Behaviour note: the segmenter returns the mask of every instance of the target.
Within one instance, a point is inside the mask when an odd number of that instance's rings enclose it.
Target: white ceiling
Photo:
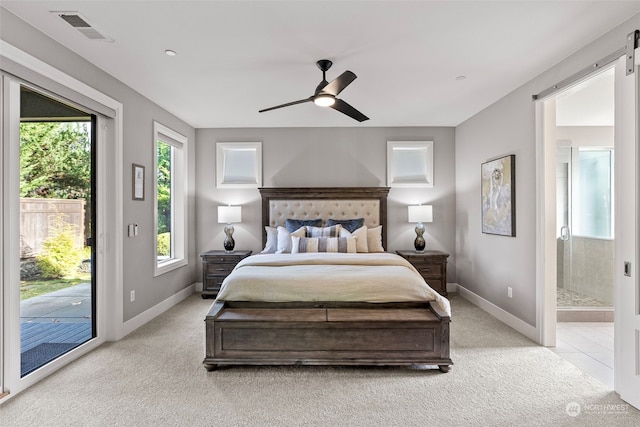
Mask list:
[[[122,1],[14,1],[0,0],[2,6],[196,128],[229,127],[369,126],[456,126],[640,11],[640,1],[379,1]],[[359,77],[338,96],[371,118],[361,124],[336,111],[308,103],[259,114],[257,110],[311,96],[322,75],[315,62],[326,57],[335,63],[326,75],[329,82],[348,68]],[[114,42],[90,41],[50,11],[77,11]],[[165,56],[165,49],[175,49],[177,57]]]

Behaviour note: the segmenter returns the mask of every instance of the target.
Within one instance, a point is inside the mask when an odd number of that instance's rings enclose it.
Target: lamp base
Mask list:
[[[416,252],[424,252],[426,245],[426,244],[425,240],[423,236],[424,232],[424,226],[422,223],[418,223],[418,224],[415,228],[416,233],[417,237],[414,241],[414,245]]]
[[[224,229],[226,236],[223,243],[225,251],[228,253],[232,253],[234,249],[235,245],[235,242],[232,236],[233,232],[234,232],[234,228],[231,224],[227,224]]]

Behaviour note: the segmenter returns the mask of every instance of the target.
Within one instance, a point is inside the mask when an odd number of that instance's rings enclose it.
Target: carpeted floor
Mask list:
[[[443,374],[436,370],[394,368],[277,367],[235,367],[207,373],[201,364],[204,354],[204,317],[211,302],[194,295],[120,341],[103,345],[0,406],[0,419],[3,426],[355,426],[387,425],[392,426],[635,426],[640,425],[640,412],[621,401],[614,392],[547,349],[539,346],[459,297],[452,297],[453,317],[451,328],[452,358],[455,364],[449,373]]]

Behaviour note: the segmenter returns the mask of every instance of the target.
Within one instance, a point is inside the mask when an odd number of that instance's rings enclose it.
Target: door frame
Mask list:
[[[597,69],[555,92],[548,94],[545,98],[537,99],[535,104],[536,120],[536,204],[537,208],[536,221],[536,269],[537,273],[536,282],[536,303],[538,342],[544,346],[552,347],[556,345],[557,311],[557,256],[556,229],[556,163],[557,159],[556,112],[556,96],[565,91],[588,80],[597,75],[613,68],[617,70],[620,66],[620,60],[617,58],[608,64],[603,64]],[[618,212],[617,205],[621,199],[614,196],[614,212]]]
[[[97,284],[96,293],[96,337],[21,379],[20,377],[19,311],[12,307],[19,303],[19,289],[12,285],[19,281],[19,262],[15,261],[3,261],[1,274],[3,313],[0,323],[1,350],[0,377],[0,404],[74,360],[102,344],[106,340],[117,340],[123,336],[123,268],[122,264],[123,242],[122,227],[123,221],[123,105],[118,101],[11,45],[0,39],[0,50],[2,57],[8,59],[7,63],[16,64],[18,69],[25,72],[23,78],[32,84],[52,93],[56,93],[55,86],[60,84],[66,89],[105,106],[115,112],[113,118],[97,114],[96,169],[96,209],[97,229],[96,255],[98,267],[96,277]],[[14,151],[19,147],[19,139],[14,120],[3,126],[1,151],[3,166],[3,174],[0,188],[3,194],[3,201],[16,196],[15,192],[18,187],[19,173],[16,166],[20,159]],[[3,253],[8,253],[19,244],[19,233],[14,224],[17,220],[19,206],[4,202],[2,208],[1,221]],[[9,97],[7,90],[19,91],[21,72],[10,74],[3,72],[3,114],[10,115],[11,104],[16,102],[16,93]],[[3,396],[2,392],[10,392]]]
[[[555,239],[556,229],[556,130],[556,104],[555,95],[536,102],[536,204],[537,208],[536,221],[536,269],[537,273],[536,282],[536,303],[538,342],[544,346],[556,346],[557,310],[557,247]]]

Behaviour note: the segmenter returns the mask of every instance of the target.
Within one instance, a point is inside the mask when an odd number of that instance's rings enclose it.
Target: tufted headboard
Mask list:
[[[388,187],[309,187],[307,188],[259,188],[262,199],[262,225],[274,227],[284,226],[286,219],[309,219],[322,218],[325,223],[330,218],[338,219],[364,218],[366,226],[371,227],[382,225],[382,246],[386,248],[387,214],[387,205]],[[263,247],[266,242],[266,236],[263,232]]]

